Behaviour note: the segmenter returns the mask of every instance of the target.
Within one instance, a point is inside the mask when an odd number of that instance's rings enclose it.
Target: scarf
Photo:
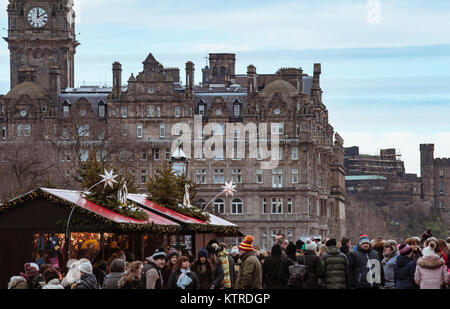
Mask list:
[[[224,278],[222,282],[225,289],[226,288],[231,288],[231,280],[230,271],[229,262],[227,254],[223,251],[222,251],[218,253],[218,254],[219,261],[221,262],[224,273]]]
[[[185,269],[180,268],[181,274],[178,279],[177,282],[177,286],[181,288],[181,289],[185,289],[190,283],[191,285],[192,279],[186,274],[190,273],[190,269],[189,268],[185,270]]]

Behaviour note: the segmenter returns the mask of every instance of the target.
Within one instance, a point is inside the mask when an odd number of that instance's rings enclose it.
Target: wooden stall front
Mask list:
[[[169,234],[176,234],[181,228],[179,224],[148,211],[148,220],[139,220],[121,215],[84,199],[79,191],[48,189],[38,189],[8,202],[0,207],[0,262],[0,288],[6,288],[11,276],[19,275],[23,270],[25,262],[57,263],[62,271],[70,258],[78,259],[82,257],[95,258],[99,253],[103,259],[108,259],[106,255],[119,248],[132,254],[139,259],[143,259],[147,250],[153,250],[164,245],[164,241],[170,238]],[[74,209],[69,226],[69,233],[66,234],[67,221],[73,207]]]

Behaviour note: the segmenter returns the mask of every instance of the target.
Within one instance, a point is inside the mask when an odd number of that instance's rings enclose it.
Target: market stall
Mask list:
[[[98,257],[106,260],[114,251],[123,250],[139,259],[143,259],[145,255],[145,250],[153,250],[166,244],[172,234],[177,234],[181,227],[178,223],[142,208],[147,215],[147,219],[143,220],[128,217],[96,204],[84,198],[81,191],[49,189],[38,189],[10,201],[0,206],[0,240],[0,261],[0,287],[5,288],[10,277],[23,271],[24,263],[34,261],[40,263],[50,263],[63,270],[68,259],[85,257],[93,260]]]

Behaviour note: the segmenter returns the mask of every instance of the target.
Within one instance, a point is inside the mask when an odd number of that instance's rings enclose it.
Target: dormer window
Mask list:
[[[63,117],[69,117],[70,111],[70,105],[71,105],[69,101],[66,100],[63,104]]]
[[[104,101],[102,99],[99,103],[98,108],[98,112],[99,118],[105,118],[106,114],[106,105]]]
[[[206,104],[203,99],[199,102],[198,109],[198,114],[202,116],[204,116],[206,111]]]
[[[241,115],[241,102],[239,100],[235,100],[233,107],[233,113],[234,117],[240,117]]]

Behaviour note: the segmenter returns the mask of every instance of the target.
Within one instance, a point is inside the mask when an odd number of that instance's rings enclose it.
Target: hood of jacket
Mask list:
[[[432,254],[420,258],[417,262],[417,265],[423,268],[430,269],[435,269],[440,267],[445,264],[445,261],[441,258],[438,256],[434,254]]]
[[[341,251],[335,246],[331,246],[327,248],[326,253],[328,253],[330,255],[338,255]]]
[[[411,261],[413,261],[413,259],[407,256],[403,256],[399,255],[397,258],[396,262],[399,267],[403,267]]]
[[[96,279],[95,275],[89,274],[84,274],[81,278],[81,282],[82,282],[88,286],[88,287],[92,289],[96,289],[97,280]]]

